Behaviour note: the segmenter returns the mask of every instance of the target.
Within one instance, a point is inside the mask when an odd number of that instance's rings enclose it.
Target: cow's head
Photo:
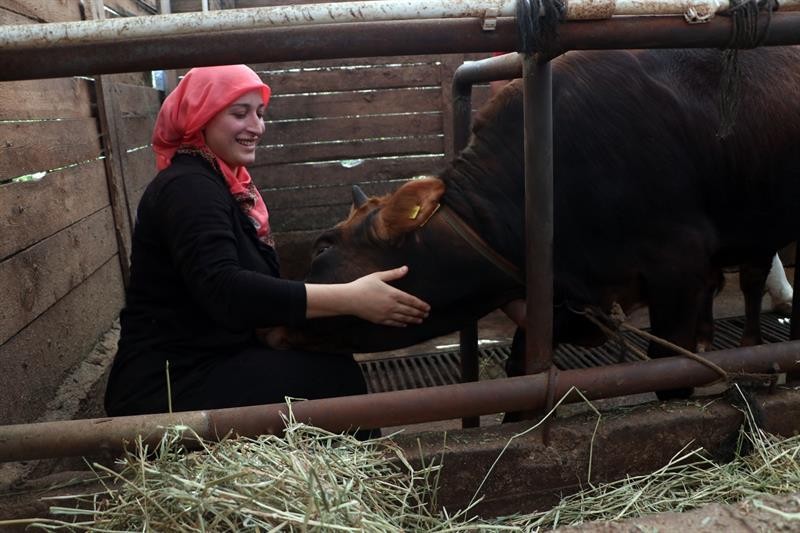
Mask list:
[[[407,182],[392,194],[378,198],[367,198],[360,189],[354,188],[354,203],[348,218],[320,236],[314,246],[312,263],[307,283],[335,283],[348,282],[373,272],[408,265],[410,273],[393,284],[431,304],[431,315],[421,324],[401,328],[377,325],[351,316],[310,320],[304,328],[274,330],[272,343],[284,346],[322,350],[367,352],[394,349],[410,345],[457,330],[519,294],[520,287],[484,257],[449,225],[442,214],[446,208],[442,203],[446,185],[439,178],[423,178]]]

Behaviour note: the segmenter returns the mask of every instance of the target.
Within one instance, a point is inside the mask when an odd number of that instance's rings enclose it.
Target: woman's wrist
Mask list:
[[[354,314],[353,296],[351,293],[352,283],[336,284],[314,284],[306,283],[306,318],[314,318],[339,315],[345,315]]]

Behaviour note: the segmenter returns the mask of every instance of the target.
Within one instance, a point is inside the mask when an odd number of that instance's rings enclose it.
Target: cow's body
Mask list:
[[[721,52],[714,50],[680,50],[572,52],[553,61],[554,167],[554,340],[591,343],[602,339],[597,330],[575,311],[589,305],[607,311],[615,301],[627,310],[649,304],[653,333],[694,350],[701,319],[722,267],[745,263],[768,268],[775,251],[798,236],[800,204],[800,47],[740,51],[741,81],[734,132],[725,139],[718,138]],[[447,225],[441,212],[430,213],[437,202],[471,226],[492,249],[524,271],[524,189],[521,85],[515,81],[481,110],[469,145],[436,180],[412,181],[393,194],[354,210],[349,219],[321,237],[308,282],[346,281],[373,271],[408,263],[411,273],[397,285],[432,304],[431,316],[423,325],[404,328],[381,327],[348,317],[320,322],[287,337],[290,344],[365,351],[392,349],[454,330],[524,292],[517,280],[480,254]],[[415,205],[423,206],[416,220],[404,215]]]

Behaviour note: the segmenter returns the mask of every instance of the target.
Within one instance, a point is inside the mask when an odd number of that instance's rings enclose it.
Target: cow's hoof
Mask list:
[[[695,388],[689,387],[687,388],[681,388],[668,390],[658,391],[656,393],[658,399],[662,401],[676,399],[685,399],[691,397]]]
[[[774,304],[772,308],[774,312],[783,316],[791,316],[792,310],[792,305],[791,301],[787,302],[783,301]]]

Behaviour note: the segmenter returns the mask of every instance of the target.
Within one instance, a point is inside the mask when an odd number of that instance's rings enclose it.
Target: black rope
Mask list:
[[[563,0],[517,0],[516,11],[519,38],[518,51],[525,53],[542,53],[549,56],[556,48],[555,44],[558,38],[557,31],[559,24],[563,19],[565,12],[565,4]]]
[[[772,11],[776,8],[776,0],[730,0],[730,6],[725,14],[732,17],[732,29],[730,38],[723,53],[721,77],[720,82],[720,123],[717,136],[723,139],[729,136],[733,131],[735,124],[741,96],[741,71],[738,61],[738,49],[750,49],[760,46],[766,38],[769,32]],[[766,10],[767,18],[763,30],[758,32],[760,10]]]

